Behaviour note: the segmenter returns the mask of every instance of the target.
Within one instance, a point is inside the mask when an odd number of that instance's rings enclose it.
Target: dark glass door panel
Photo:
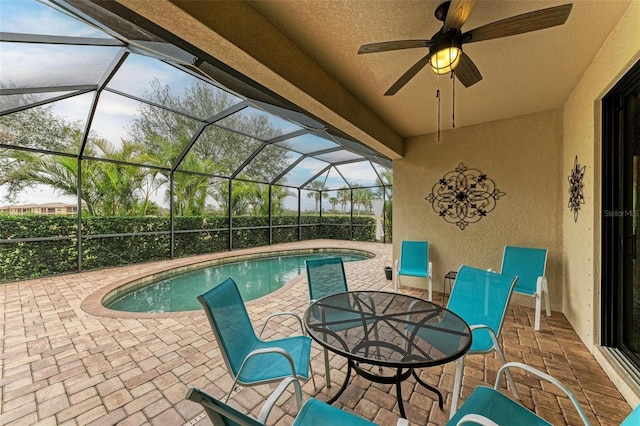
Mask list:
[[[625,161],[630,169],[632,182],[626,189],[627,193],[623,197],[630,209],[624,211],[626,224],[625,229],[626,233],[625,244],[625,278],[621,288],[622,308],[621,316],[622,334],[622,345],[630,355],[640,358],[640,260],[637,249],[640,237],[639,220],[638,215],[640,210],[638,204],[640,193],[640,89],[636,89],[624,97],[623,101],[624,105],[623,111],[624,119],[622,126],[623,130],[623,139],[626,146],[625,150],[631,154]]]
[[[601,201],[602,212],[601,265],[601,345],[619,349],[628,361],[640,368],[640,61],[620,80],[603,99]]]

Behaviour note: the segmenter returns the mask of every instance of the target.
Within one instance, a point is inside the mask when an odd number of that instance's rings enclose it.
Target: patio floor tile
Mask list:
[[[205,315],[201,310],[184,313],[164,314],[119,313],[100,307],[100,296],[129,280],[173,267],[224,257],[229,252],[12,283],[0,284],[0,425],[9,425],[78,425],[210,425],[200,406],[184,399],[189,387],[198,387],[216,397],[224,398],[232,383]],[[572,329],[563,314],[555,312],[541,320],[541,332],[533,331],[533,308],[512,305],[509,309],[501,340],[508,361],[522,361],[561,379],[573,390],[594,425],[617,426],[631,409]],[[383,267],[391,262],[391,245],[328,240],[317,240],[261,248],[232,251],[233,255],[280,250],[327,247],[365,249],[377,255],[372,259],[344,264],[350,289],[369,289],[393,291],[392,282],[385,279]],[[448,419],[455,366],[450,364],[420,371],[420,378],[442,390],[446,409],[440,410],[434,395],[411,378],[402,384],[407,415],[412,425],[443,425]],[[395,425],[399,415],[394,386],[374,384],[360,377],[351,377],[350,385],[334,405],[361,415],[382,425]],[[551,386],[518,372],[514,376],[524,404],[557,425],[579,424],[579,420],[568,399]],[[269,314],[278,311],[292,311],[302,315],[308,304],[306,276],[302,274],[274,293],[246,304],[250,316],[257,329]],[[330,355],[332,387],[325,387],[323,352],[314,342],[312,352],[317,390],[311,381],[303,384],[304,396],[327,400],[336,392],[346,373],[346,360],[336,355]],[[494,355],[467,357],[462,398],[466,398],[477,384],[492,385],[500,363]],[[231,399],[231,405],[256,416],[275,384],[241,389]],[[268,424],[290,425],[296,413],[296,403],[289,390],[270,414]],[[299,333],[299,324],[291,318],[279,317],[272,321],[264,335],[273,338]],[[426,291],[402,287],[401,292],[425,298]],[[434,302],[444,305],[448,296],[434,291]]]

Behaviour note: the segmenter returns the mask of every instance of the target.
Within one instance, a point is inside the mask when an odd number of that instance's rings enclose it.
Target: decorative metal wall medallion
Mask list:
[[[447,172],[433,187],[431,192],[425,199],[431,204],[433,209],[447,222],[455,224],[463,231],[470,223],[475,223],[495,209],[497,200],[506,194],[497,189],[493,180],[476,169],[467,169],[461,162],[454,171]]]
[[[577,222],[578,214],[580,209],[580,205],[585,203],[583,192],[583,180],[586,168],[586,166],[580,167],[577,156],[576,154],[573,168],[569,177],[568,175],[569,185],[569,201],[568,206],[574,215],[574,222]]]

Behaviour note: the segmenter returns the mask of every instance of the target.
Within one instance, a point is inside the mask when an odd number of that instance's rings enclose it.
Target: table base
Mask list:
[[[443,397],[440,391],[434,387],[426,383],[419,378],[414,369],[410,368],[405,371],[401,368],[397,368],[397,374],[390,376],[382,376],[371,373],[362,369],[353,361],[349,358],[347,366],[347,372],[343,383],[337,393],[327,402],[332,405],[341,395],[347,387],[351,374],[352,370],[355,370],[357,374],[373,382],[384,384],[395,384],[399,410],[402,418],[406,418],[403,402],[401,383],[413,375],[417,382],[426,388],[438,395],[439,408],[443,410]]]

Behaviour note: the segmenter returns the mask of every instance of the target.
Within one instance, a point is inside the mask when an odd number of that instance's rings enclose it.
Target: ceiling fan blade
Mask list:
[[[384,95],[387,96],[393,95],[396,93],[407,83],[423,68],[429,63],[430,55],[427,55],[422,58],[401,76],[387,91]]]
[[[399,40],[397,41],[380,42],[362,45],[359,49],[357,53],[360,54],[373,53],[413,48],[428,47],[432,44],[432,40]]]
[[[543,9],[511,17],[482,26],[469,31],[463,34],[463,43],[468,43],[498,38],[510,36],[543,29],[564,24],[568,17],[572,8],[572,3],[559,6]]]
[[[462,52],[462,55],[458,64],[454,70],[454,73],[456,77],[465,87],[469,87],[474,84],[482,80],[482,76],[474,63],[469,56]]]
[[[469,17],[474,6],[476,0],[451,0],[448,11],[444,22],[443,31],[444,32],[451,28],[460,29]]]

